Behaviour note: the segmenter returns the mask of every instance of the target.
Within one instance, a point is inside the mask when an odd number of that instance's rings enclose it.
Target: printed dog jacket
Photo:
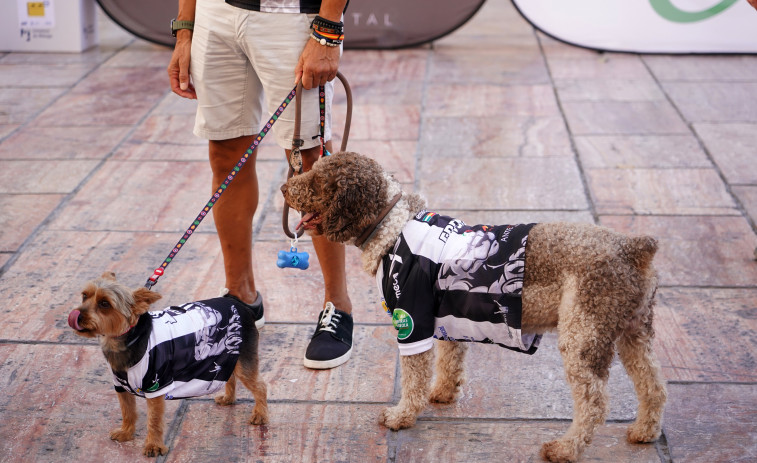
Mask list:
[[[386,310],[392,314],[392,321],[398,332],[400,355],[414,355],[430,349],[434,339],[490,343],[532,355],[537,348],[542,335],[521,334],[521,299],[527,238],[533,224],[492,226],[484,225],[468,226],[463,221],[423,210],[405,225],[392,251],[384,257],[376,275],[378,287]]]
[[[200,396],[218,391],[232,375],[238,358],[241,341],[241,322],[234,299],[221,297],[167,308],[161,311],[147,312],[152,320],[152,329],[149,335],[147,350],[141,360],[125,372],[113,372],[114,385],[117,392],[128,391],[136,395],[149,398],[165,395],[166,400]]]

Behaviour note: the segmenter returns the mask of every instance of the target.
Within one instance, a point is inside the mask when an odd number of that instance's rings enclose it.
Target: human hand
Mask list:
[[[191,50],[191,43],[192,31],[188,30],[179,30],[177,33],[177,39],[171,59],[167,69],[171,90],[179,96],[190,99],[196,99],[197,97],[194,87],[190,81],[189,73],[189,69]]]
[[[295,84],[302,82],[303,88],[309,89],[323,85],[327,82],[333,80],[336,76],[338,69],[340,57],[340,47],[335,47],[322,45],[314,40],[309,39],[299,59],[299,61],[295,69]]]

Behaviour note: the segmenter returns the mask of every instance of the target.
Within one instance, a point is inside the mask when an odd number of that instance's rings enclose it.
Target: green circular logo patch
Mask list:
[[[409,313],[408,313],[402,309],[394,309],[392,316],[392,321],[393,325],[398,331],[398,340],[403,340],[408,338],[411,334],[413,330],[414,325],[413,320]]]

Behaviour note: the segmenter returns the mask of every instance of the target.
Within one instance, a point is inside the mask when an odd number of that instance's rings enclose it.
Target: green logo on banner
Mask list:
[[[398,331],[398,339],[401,340],[407,339],[411,334],[413,330],[413,320],[409,313],[408,313],[402,309],[394,309],[392,316],[392,321],[393,325]]]
[[[672,0],[650,0],[651,7],[662,17],[672,22],[683,23],[697,22],[707,19],[720,13],[734,4],[738,0],[723,0],[717,4],[707,9],[700,11],[684,11],[672,4]]]

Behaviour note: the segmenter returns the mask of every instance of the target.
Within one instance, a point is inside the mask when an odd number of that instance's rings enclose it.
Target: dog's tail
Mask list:
[[[636,237],[631,237],[623,243],[623,249],[629,261],[631,261],[635,267],[641,271],[643,271],[650,268],[652,261],[658,249],[658,241],[654,238],[650,236],[638,236]]]

